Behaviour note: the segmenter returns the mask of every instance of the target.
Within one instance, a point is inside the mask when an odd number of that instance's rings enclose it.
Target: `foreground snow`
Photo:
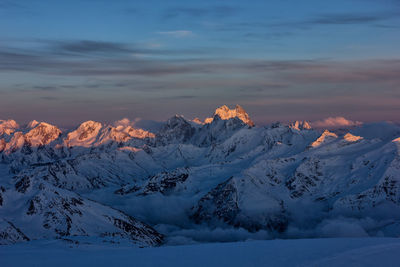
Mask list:
[[[229,243],[214,243],[180,246],[170,246],[146,248],[135,247],[128,245],[85,245],[62,241],[36,241],[8,246],[0,246],[0,252],[1,266],[84,266],[217,266],[398,266],[400,259],[400,238],[332,238],[327,239],[270,240]]]

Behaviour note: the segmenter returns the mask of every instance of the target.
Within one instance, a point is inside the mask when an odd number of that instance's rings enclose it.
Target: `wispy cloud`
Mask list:
[[[174,31],[163,31],[157,32],[158,34],[163,35],[179,38],[188,37],[190,37],[194,35],[192,31],[186,30],[176,30]]]
[[[69,93],[70,89],[106,91],[111,88],[120,92],[132,92],[151,97],[167,93],[181,100],[209,96],[222,95],[222,91],[229,90],[229,97],[252,101],[262,98],[267,98],[275,101],[307,96],[313,97],[317,95],[326,97],[343,96],[360,96],[364,97],[379,96],[376,87],[380,89],[379,94],[381,98],[399,99],[400,95],[397,89],[400,85],[400,60],[339,61],[323,60],[283,60],[219,58],[217,53],[208,57],[198,57],[199,53],[212,53],[209,49],[201,50],[193,56],[185,57],[161,57],[157,55],[166,55],[160,52],[153,57],[137,58],[130,56],[131,50],[124,44],[110,44],[76,41],[73,46],[50,43],[43,43],[43,48],[27,49],[12,49],[0,48],[0,73],[15,72],[28,73],[32,75],[49,75],[49,79],[44,83],[25,86],[25,90],[32,91],[42,94],[48,91],[54,91],[58,94]],[[82,55],[97,55],[98,51],[110,51],[117,51],[106,56],[87,57]],[[55,81],[52,77],[63,77],[67,87],[60,85],[54,86],[59,80]],[[89,80],[93,82],[69,82],[77,79]],[[15,90],[23,87],[14,86]],[[171,52],[165,49],[166,54]]]
[[[35,90],[46,91],[53,91],[57,89],[55,86],[34,86],[31,88]]]
[[[219,6],[214,6],[198,8],[188,7],[179,7],[169,8],[164,11],[162,17],[164,19],[172,19],[180,17],[190,17],[199,18],[207,16],[211,16],[215,18],[222,18],[234,15],[238,13],[240,9],[234,6],[218,5]]]
[[[57,100],[61,100],[60,99],[59,97],[49,96],[41,96],[40,99],[51,101]]]
[[[390,11],[388,12],[364,13],[332,13],[322,14],[302,20],[285,21],[272,23],[267,24],[270,27],[280,27],[296,29],[307,29],[315,26],[342,25],[367,25],[375,27],[381,23],[391,19],[399,16],[399,12],[394,12]]]
[[[123,53],[132,52],[135,50],[127,46],[127,45],[119,43],[107,42],[98,41],[82,40],[76,41],[64,41],[54,42],[53,48],[62,52],[79,53],[99,53],[97,52],[106,53]]]
[[[14,9],[21,10],[19,9],[24,9],[26,8],[22,5],[18,3],[15,2],[17,1],[1,0],[0,3],[0,10],[2,9],[7,10]]]
[[[389,18],[387,14],[326,14],[310,20],[309,19],[308,23],[313,24],[362,24],[368,23],[377,22],[388,19]]]
[[[79,54],[71,61],[70,54],[56,53],[52,50],[38,49],[0,49],[0,71],[20,71],[45,74],[83,76],[156,76],[204,73],[204,74],[225,73],[239,73],[255,75],[272,75],[271,84],[280,83],[280,79],[299,84],[322,83],[349,83],[382,82],[400,84],[400,60],[339,61],[319,60],[266,60],[244,59],[219,59],[213,51],[219,51],[218,48],[213,49],[207,48],[181,52],[187,55],[201,55],[205,53],[212,57],[204,58],[188,57],[184,59],[174,58],[165,59],[161,57],[142,58],[140,59],[130,56],[132,51],[123,45],[78,41],[69,45],[55,45],[57,51],[75,51]],[[169,55],[186,55],[173,50],[163,50],[153,49],[159,51],[148,51],[156,56]],[[80,56],[80,53],[86,54],[95,54],[99,51],[114,51],[118,54],[109,53],[107,57],[93,57],[89,58]],[[43,90],[45,88],[35,88]]]

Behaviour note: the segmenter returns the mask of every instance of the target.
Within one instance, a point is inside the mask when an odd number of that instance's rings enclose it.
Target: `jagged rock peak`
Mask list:
[[[223,120],[226,120],[237,117],[238,118],[250,126],[254,126],[255,124],[254,123],[246,112],[240,105],[236,105],[235,109],[229,109],[229,107],[225,105],[222,106],[216,109],[215,113],[213,118],[207,118],[205,119],[205,123],[210,123],[214,120],[215,116],[219,116],[218,117]]]
[[[310,122],[304,121],[296,121],[290,124],[290,128],[297,130],[308,130],[312,129],[312,128],[309,123]]]
[[[181,115],[174,115],[174,116],[167,120],[167,121],[164,125],[160,131],[160,133],[164,133],[168,131],[168,132],[172,130],[177,131],[175,130],[180,131],[183,129],[193,128],[192,127],[191,123]]]
[[[170,142],[174,143],[185,142],[189,140],[194,134],[196,130],[189,121],[187,121],[184,117],[179,115],[175,115],[167,121],[161,129],[156,135],[157,141],[160,144],[165,144]]]
[[[188,124],[188,121],[183,117],[185,116],[179,115],[175,115],[169,119],[168,120],[166,124],[169,127],[173,127],[171,128],[175,127],[180,124]]]

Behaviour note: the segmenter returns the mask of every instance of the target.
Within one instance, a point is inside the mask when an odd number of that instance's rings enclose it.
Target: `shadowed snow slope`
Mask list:
[[[400,259],[400,240],[387,238],[362,238],[356,239],[308,239],[253,241],[246,242],[202,244],[187,246],[169,246],[154,248],[142,248],[99,244],[95,245],[76,244],[73,240],[69,241],[42,241],[29,244],[21,244],[5,247],[0,250],[0,255],[2,267],[12,267],[35,265],[44,267],[49,266],[130,266],[172,266],[176,267],[183,266],[206,266],[210,267],[217,266],[274,266],[281,267],[304,266],[357,266],[370,267],[380,266],[393,267],[398,266]]]

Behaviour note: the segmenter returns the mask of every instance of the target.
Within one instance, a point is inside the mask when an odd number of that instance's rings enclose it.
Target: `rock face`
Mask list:
[[[156,139],[158,144],[165,145],[171,143],[186,143],[192,138],[196,131],[196,128],[192,127],[194,126],[181,116],[175,115],[174,117],[170,118],[162,128],[158,134],[157,132]]]
[[[157,174],[150,177],[148,182],[144,188],[143,194],[150,194],[155,192],[159,192],[163,194],[167,194],[176,188],[179,184],[183,184],[189,177],[189,173],[187,169],[180,169],[170,172],[162,172]]]
[[[290,125],[291,128],[297,130],[311,130],[312,128],[310,124],[308,123],[310,122],[304,121],[296,121]]]
[[[14,224],[10,222],[5,220],[1,220],[0,223],[0,245],[4,245],[13,244],[19,242],[30,241],[30,240],[25,234],[21,232],[21,230],[17,228]]]
[[[239,105],[234,110],[222,105],[206,123],[187,120],[182,116],[175,116],[165,122],[158,132],[153,133],[137,128],[128,119],[110,126],[92,121],[84,122],[74,130],[62,132],[56,127],[46,123],[34,123],[21,129],[15,121],[0,121],[0,244],[7,244],[38,239],[91,237],[113,242],[127,240],[142,245],[157,245],[163,242],[163,236],[151,227],[172,224],[174,229],[192,227],[191,232],[203,228],[241,228],[251,232],[266,231],[273,237],[286,237],[298,228],[309,234],[320,223],[331,219],[366,220],[361,224],[367,234],[400,235],[399,228],[392,225],[400,219],[400,126],[389,123],[367,124],[334,132],[310,129],[308,122],[276,123],[257,128]]]
[[[262,229],[270,231],[283,232],[287,227],[288,221],[283,201],[279,201],[273,198],[266,192],[262,195],[253,188],[255,183],[259,183],[261,181],[248,181],[243,179],[233,177],[220,184],[203,197],[200,200],[194,210],[192,217],[196,223],[200,223],[204,222],[214,224],[218,224],[218,220],[236,227],[242,227],[252,232]],[[255,201],[265,201],[261,209]],[[258,199],[248,193],[256,193],[260,198]]]

